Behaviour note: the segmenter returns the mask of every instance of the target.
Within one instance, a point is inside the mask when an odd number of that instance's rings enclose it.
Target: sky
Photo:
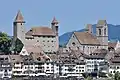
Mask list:
[[[107,23],[116,25],[120,25],[120,0],[0,0],[0,31],[8,33],[9,35],[13,35],[13,22],[18,10],[21,10],[22,13],[26,22],[25,24],[26,30],[27,32],[31,27],[38,26],[49,26],[49,28],[54,15],[59,22],[59,35],[61,35],[65,33],[66,32],[74,31],[75,30],[79,30],[85,28],[85,25],[88,24],[96,24],[98,20],[104,19],[107,20]]]

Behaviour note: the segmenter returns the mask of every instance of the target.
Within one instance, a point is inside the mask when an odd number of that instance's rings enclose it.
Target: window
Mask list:
[[[99,29],[99,35],[101,35],[101,29]]]
[[[26,51],[22,51],[23,55],[25,52]]]
[[[116,68],[119,69],[119,67]]]
[[[104,35],[106,35],[106,27],[104,30]]]
[[[78,71],[81,72],[81,70]]]
[[[7,72],[6,68],[5,71],[6,72]]]
[[[5,58],[5,60],[8,60],[8,58]]]
[[[115,73],[115,71],[112,72]]]
[[[75,46],[75,42],[72,42],[72,45]]]

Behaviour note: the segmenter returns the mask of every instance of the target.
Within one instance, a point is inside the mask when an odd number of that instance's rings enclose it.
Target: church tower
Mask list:
[[[101,48],[109,50],[108,49],[108,28],[106,20],[99,20],[96,26],[96,34],[97,38],[99,41],[101,45]]]
[[[54,17],[51,23],[51,27],[54,32],[56,36],[56,43],[57,51],[59,48],[59,38],[58,31],[59,25],[58,27],[59,22],[57,21],[55,17]]]
[[[25,22],[23,17],[20,11],[21,10],[19,10],[15,19],[13,23],[13,42],[17,41],[15,40],[18,39],[24,44],[25,42],[25,27],[24,26]]]

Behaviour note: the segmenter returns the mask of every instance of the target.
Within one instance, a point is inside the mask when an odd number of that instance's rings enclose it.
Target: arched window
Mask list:
[[[106,35],[106,27],[104,30],[104,35]]]
[[[99,35],[101,35],[101,29],[99,29]]]

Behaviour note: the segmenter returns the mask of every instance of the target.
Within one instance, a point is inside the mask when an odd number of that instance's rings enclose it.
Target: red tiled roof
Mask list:
[[[50,35],[55,36],[55,34],[51,28],[47,27],[33,27],[33,28],[29,30],[26,34],[27,35],[32,35],[30,36],[39,35]]]

